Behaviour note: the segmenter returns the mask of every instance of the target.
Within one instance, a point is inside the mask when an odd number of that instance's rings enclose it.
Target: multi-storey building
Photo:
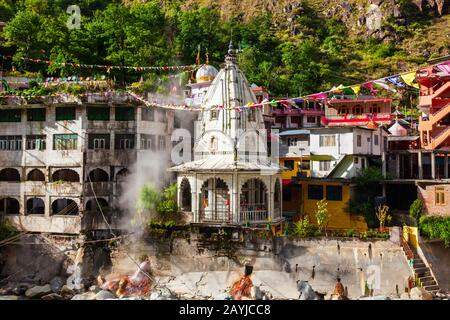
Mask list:
[[[387,156],[387,167],[384,171],[386,178],[388,204],[395,208],[407,210],[413,201],[418,198],[424,201],[424,213],[433,214],[450,215],[449,202],[450,196],[449,163],[448,159],[450,152],[450,74],[443,68],[439,68],[439,64],[445,61],[429,61],[437,64],[417,70],[416,79],[420,87],[419,108],[422,114],[419,120],[419,137],[408,135],[395,140],[404,140],[402,144],[396,143]],[[443,60],[447,60],[450,58],[445,56]]]
[[[300,185],[300,215],[310,215],[310,220],[315,221],[314,214],[316,210],[317,201],[324,199],[328,202],[328,208],[331,215],[329,226],[337,228],[350,228],[363,229],[367,227],[362,217],[350,215],[347,210],[349,200],[354,199],[356,186],[354,180],[360,171],[379,161],[382,153],[387,147],[387,139],[388,133],[382,126],[375,129],[360,127],[334,127],[330,128],[310,128],[310,137],[309,150],[310,164],[309,177],[301,176],[296,177],[295,181]]]
[[[43,100],[25,104],[16,98],[3,99],[3,103],[0,108],[0,213],[24,231],[42,232],[76,234],[85,229],[106,229],[101,210],[115,229],[121,227],[114,224],[113,213],[117,212],[117,200],[121,193],[121,181],[131,170],[132,165],[140,161],[144,166],[150,151],[163,153],[167,153],[170,146],[170,136],[173,126],[173,113],[162,109],[147,107],[138,102],[128,95],[119,93],[98,93],[77,98],[47,97]]]
[[[391,111],[391,106],[392,100],[388,98],[384,98],[366,97],[360,96],[355,99],[347,96],[340,96],[339,98],[335,97],[326,102],[325,113],[323,120],[324,125],[331,126],[364,126],[370,124],[383,125],[391,123],[392,118]]]

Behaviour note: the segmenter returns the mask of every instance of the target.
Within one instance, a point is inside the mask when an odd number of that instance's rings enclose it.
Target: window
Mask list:
[[[0,150],[22,150],[22,136],[0,136]]]
[[[363,110],[362,106],[358,105],[356,105],[353,109],[353,114],[356,115],[361,115],[363,111]]]
[[[304,160],[299,162],[300,164],[300,169],[303,170],[309,171],[310,169],[310,161],[308,160]]]
[[[316,123],[316,117],[312,116],[307,116],[306,121],[307,119],[307,123]]]
[[[133,121],[135,120],[135,116],[134,109],[133,107],[116,107],[115,110],[115,120],[118,121]]]
[[[350,111],[348,107],[340,107],[338,110],[338,115],[342,116],[346,115],[350,113]]]
[[[45,150],[46,148],[46,136],[44,135],[27,135],[26,138],[26,149],[29,150]]]
[[[109,150],[110,148],[110,134],[89,134],[88,137],[88,149],[95,149],[93,150],[104,149]]]
[[[44,108],[34,108],[32,109],[27,109],[27,121],[45,121],[46,119],[46,109]]]
[[[365,167],[365,158],[361,158],[361,168],[364,169]]]
[[[108,107],[87,107],[87,119],[90,121],[109,121],[110,119],[110,108]]]
[[[77,148],[77,140],[78,136],[75,134],[55,134],[54,137],[53,149],[56,150],[76,150]]]
[[[357,164],[359,163],[359,158],[358,157],[354,157],[354,163]]]
[[[159,109],[158,112],[158,121],[161,122],[166,122],[167,117],[166,112],[166,111]]]
[[[342,201],[342,186],[333,186],[330,185],[326,186],[326,198],[327,200],[336,201]]]
[[[436,187],[435,190],[435,204],[438,205],[445,205],[445,192],[444,187]]]
[[[379,145],[379,137],[380,136],[376,135],[374,137],[374,145]]]
[[[361,147],[362,142],[362,138],[361,135],[357,135],[357,146],[360,147]]]
[[[115,137],[115,149],[121,150],[128,149],[134,149],[135,147],[135,135],[133,134],[116,134]]]
[[[21,109],[0,109],[0,122],[21,122]]]
[[[155,150],[155,142],[156,140],[154,135],[142,134],[141,135],[141,149],[146,150]]]
[[[291,146],[296,146],[297,144],[297,138],[288,138],[288,145]]]
[[[159,150],[165,150],[166,147],[165,138],[164,136],[160,136],[159,139]]]
[[[308,199],[313,200],[321,200],[324,198],[323,195],[323,186],[321,185],[308,185]]]
[[[329,171],[331,167],[331,161],[329,160],[322,160],[320,161],[319,162],[319,171]]]
[[[375,104],[374,104],[370,107],[369,108],[369,113],[374,114],[380,113],[381,111],[381,107],[379,105]]]
[[[294,161],[292,160],[285,160],[284,162],[284,166],[288,168],[290,169],[288,170],[294,170]]]
[[[319,143],[320,147],[327,147],[336,146],[336,136],[334,135],[321,135],[319,139]]]
[[[76,118],[76,108],[74,107],[56,107],[55,112],[56,113],[55,116],[56,121],[75,120]]]
[[[210,113],[210,120],[217,120],[218,118],[218,111],[216,110],[211,110]]]
[[[142,121],[155,121],[155,109],[150,107],[148,108],[142,108],[142,112],[141,115]]]

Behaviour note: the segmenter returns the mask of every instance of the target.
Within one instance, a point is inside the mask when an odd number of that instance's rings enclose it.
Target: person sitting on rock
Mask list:
[[[230,291],[230,295],[232,296],[234,300],[244,300],[251,299],[252,297],[251,290],[253,286],[253,283],[250,277],[251,274],[253,270],[253,266],[249,265],[245,265],[245,272],[243,276],[237,281],[234,283]]]
[[[346,297],[345,293],[345,289],[341,282],[341,280],[338,276],[337,281],[335,287],[334,294],[333,292],[334,297],[340,300],[345,299]]]

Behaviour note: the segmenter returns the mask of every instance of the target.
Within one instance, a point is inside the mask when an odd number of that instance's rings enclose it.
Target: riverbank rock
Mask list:
[[[56,293],[52,293],[45,295],[40,298],[43,300],[63,300],[63,297],[60,295]]]
[[[62,289],[61,287],[60,295],[64,298],[70,298],[74,296],[75,292],[66,285],[63,285]]]
[[[29,298],[39,298],[52,292],[52,290],[49,284],[42,286],[35,286],[29,289],[25,292],[25,296]]]
[[[55,293],[59,292],[64,284],[64,280],[60,277],[54,277],[50,282],[50,286],[52,290],[53,293]]]
[[[101,291],[102,291],[102,289],[96,285],[93,285],[89,287],[89,291],[97,293]]]
[[[428,292],[424,289],[420,287],[415,287],[413,288],[412,288],[410,293],[411,299],[416,300],[433,300],[433,298],[432,294]]]
[[[96,294],[92,292],[84,292],[86,293],[78,294],[74,295],[71,299],[72,300],[95,300],[96,298]]]
[[[98,300],[114,299],[117,297],[114,294],[109,291],[103,290],[102,290],[97,293],[96,292],[95,299]]]

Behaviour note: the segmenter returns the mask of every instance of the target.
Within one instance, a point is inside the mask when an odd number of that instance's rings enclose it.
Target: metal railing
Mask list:
[[[229,210],[225,210],[201,209],[199,212],[199,220],[200,222],[231,223],[232,221],[232,216]]]
[[[256,222],[267,221],[268,219],[268,212],[264,205],[262,204],[256,204],[252,205],[240,206],[239,218],[239,222]]]

